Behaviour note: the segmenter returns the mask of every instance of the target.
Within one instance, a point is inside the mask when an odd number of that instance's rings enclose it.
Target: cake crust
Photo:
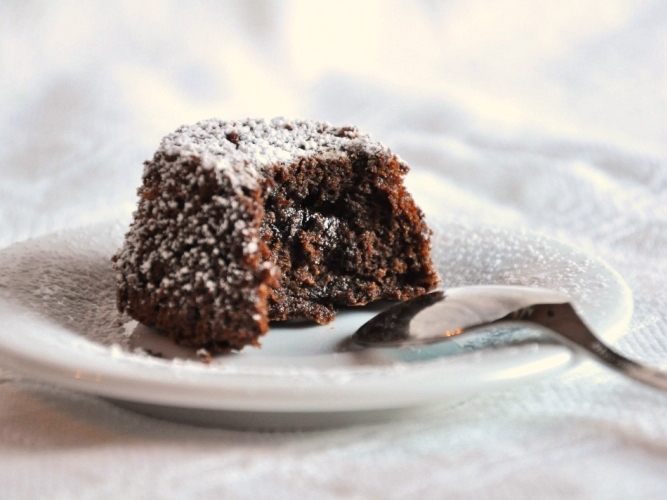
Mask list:
[[[362,305],[377,299],[404,300],[424,293],[436,286],[437,278],[431,262],[429,232],[419,210],[401,182],[409,168],[387,148],[352,127],[335,127],[323,122],[277,119],[267,122],[260,120],[228,121],[213,119],[182,127],[164,138],[152,160],[145,162],[138,207],[122,248],[113,258],[118,277],[117,294],[118,309],[145,324],[159,328],[177,343],[218,352],[258,344],[258,337],[267,331],[269,320],[303,318],[325,323],[332,321],[336,307]]]

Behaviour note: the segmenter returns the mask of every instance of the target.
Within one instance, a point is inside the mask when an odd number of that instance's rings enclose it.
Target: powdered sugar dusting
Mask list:
[[[239,121],[225,121],[217,119],[204,120],[192,125],[182,126],[164,138],[158,151],[166,156],[194,156],[201,157],[208,168],[216,168],[227,175],[236,186],[254,186],[264,167],[275,165],[288,165],[295,162],[298,158],[312,156],[333,157],[354,148],[362,149],[370,155],[389,150],[380,143],[371,141],[369,136],[361,133],[354,126],[335,127],[327,123],[309,120],[287,120],[283,118],[275,118],[269,122],[259,119],[250,119]]]

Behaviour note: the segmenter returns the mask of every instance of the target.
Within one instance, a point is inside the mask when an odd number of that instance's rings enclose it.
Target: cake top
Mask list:
[[[203,120],[193,125],[185,125],[163,138],[157,153],[168,157],[193,155],[201,158],[203,165],[209,168],[214,168],[227,173],[241,185],[254,184],[262,169],[270,165],[288,165],[294,163],[298,157],[340,155],[354,150],[373,155],[383,151],[387,154],[391,154],[389,150],[380,143],[371,141],[368,135],[360,133],[356,127],[349,126],[335,127],[327,123],[309,120],[287,120],[283,118],[274,118],[269,122],[259,119],[249,119],[238,121],[225,121],[218,119]]]

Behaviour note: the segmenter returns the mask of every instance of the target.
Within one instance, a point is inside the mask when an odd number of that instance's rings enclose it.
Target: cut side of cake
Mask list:
[[[322,324],[332,321],[337,307],[363,305],[376,300],[405,300],[432,290],[438,282],[430,257],[430,234],[422,215],[402,183],[408,168],[397,156],[353,127],[337,127],[315,121],[259,120],[228,121],[213,119],[182,127],[164,138],[152,160],[146,162],[138,207],[123,246],[113,258],[118,277],[117,296],[118,308],[140,322],[158,328],[177,343],[220,353],[258,344],[258,337],[268,330],[269,321],[303,318]]]

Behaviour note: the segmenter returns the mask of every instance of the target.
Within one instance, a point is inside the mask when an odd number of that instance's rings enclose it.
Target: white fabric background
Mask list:
[[[208,117],[285,116],[325,119],[337,124],[355,123],[387,144],[415,168],[438,170],[447,177],[448,191],[441,194],[454,215],[474,221],[536,230],[603,257],[623,275],[635,294],[635,314],[629,332],[616,346],[625,353],[667,368],[667,7],[662,1],[409,1],[173,2],[154,0],[141,2],[3,1],[0,11],[0,246],[59,229],[127,215],[133,208],[143,160],[149,157],[161,137],[179,125]],[[31,382],[0,368],[0,498],[296,498],[667,498],[667,397],[624,380],[590,363],[555,379],[476,398],[428,417],[398,423],[307,433],[263,434],[196,428],[143,418],[91,397]]]

